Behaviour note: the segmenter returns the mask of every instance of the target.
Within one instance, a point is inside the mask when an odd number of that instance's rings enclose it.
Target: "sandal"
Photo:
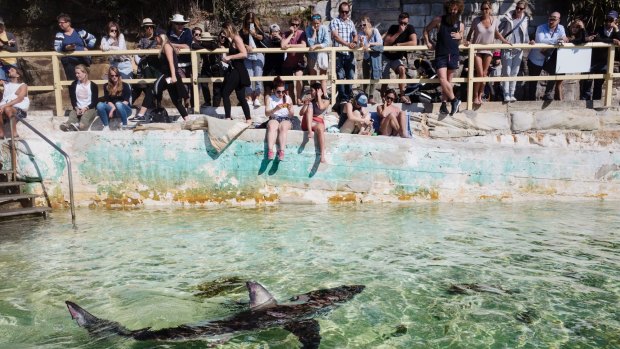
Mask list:
[[[406,104],[411,104],[411,100],[405,95],[401,95],[400,98],[400,102]]]

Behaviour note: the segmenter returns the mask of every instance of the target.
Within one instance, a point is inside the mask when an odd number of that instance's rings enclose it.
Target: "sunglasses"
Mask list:
[[[485,10],[489,10],[492,8],[485,7],[487,8],[482,8],[482,10],[487,11]]]
[[[350,11],[340,11],[340,13],[345,14],[349,14]]]
[[[118,75],[114,74],[109,74],[109,77],[118,77]]]
[[[64,24],[68,22],[65,21],[60,21],[58,22],[59,26],[60,24]]]
[[[296,27],[300,26],[300,23],[290,23],[291,26],[296,26]]]
[[[197,37],[201,36],[201,33],[194,33],[193,35]]]
[[[555,21],[559,19],[556,18],[548,18],[548,21]]]
[[[516,7],[516,10],[525,10],[525,7]]]
[[[408,22],[399,22],[399,25],[408,25]]]
[[[278,94],[282,94],[286,91],[282,90],[276,90],[275,93]]]
[[[110,32],[117,32],[119,31],[115,29],[111,29]]]
[[[395,97],[393,96],[386,96],[385,99],[388,100],[393,100],[391,101],[395,100]]]

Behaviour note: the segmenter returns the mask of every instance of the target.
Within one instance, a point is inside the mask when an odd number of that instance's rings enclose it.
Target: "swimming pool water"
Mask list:
[[[319,318],[323,348],[620,348],[620,210],[615,202],[538,202],[522,203],[369,205],[331,206],[284,206],[258,208],[99,210],[77,210],[77,229],[73,230],[68,212],[56,211],[46,220],[0,222],[0,348],[203,348],[206,340],[175,342],[141,342],[117,337],[93,338],[75,324],[63,303],[72,299],[98,317],[118,321],[130,329],[167,327],[225,317],[245,308],[247,293],[239,287],[201,297],[199,286],[220,279],[256,280],[281,300],[316,289],[349,284],[365,284],[367,289],[352,300]],[[299,348],[297,338],[285,330],[275,328],[267,331],[242,333],[226,339],[221,348]],[[450,293],[450,287],[459,284],[474,284],[492,292]]]

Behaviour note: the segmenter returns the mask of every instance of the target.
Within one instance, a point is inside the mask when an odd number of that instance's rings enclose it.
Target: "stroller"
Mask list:
[[[439,83],[410,83],[412,84],[407,84],[406,89],[404,94],[409,97],[412,102],[417,103],[433,103],[441,101],[441,92]],[[437,74],[430,60],[421,58],[419,58],[414,61],[414,69],[408,70],[407,77],[413,77],[413,74],[409,74],[411,70],[417,71],[418,78],[433,79],[437,78]]]

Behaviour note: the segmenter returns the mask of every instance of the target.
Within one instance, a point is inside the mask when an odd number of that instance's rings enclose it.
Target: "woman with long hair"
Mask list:
[[[95,83],[89,80],[89,68],[82,64],[75,65],[76,80],[69,86],[69,92],[72,108],[69,114],[69,118],[67,122],[60,125],[61,131],[72,131],[87,130],[97,115],[98,87]]]
[[[381,121],[379,132],[382,136],[399,136],[403,138],[409,138],[407,114],[394,104],[397,95],[395,89],[388,89],[383,97],[384,103],[376,108]]]
[[[161,48],[159,55],[160,67],[162,75],[156,80],[154,87],[157,101],[162,101],[163,90],[167,90],[171,100],[184,120],[188,117],[188,112],[182,100],[189,98],[188,92],[182,82],[182,78],[177,68],[178,66],[178,57],[176,51],[170,43],[167,36],[164,34],[160,34]],[[149,107],[153,107],[152,103],[148,103]]]
[[[302,131],[308,131],[308,138],[314,138],[314,132],[316,132],[320,151],[320,160],[322,163],[326,163],[325,150],[325,130],[324,115],[329,109],[330,102],[328,99],[324,99],[325,93],[320,82],[311,83],[311,98],[303,100],[303,106],[300,111]]]
[[[265,36],[258,18],[255,13],[249,12],[245,15],[240,34],[249,56],[243,61],[249,76],[259,77],[263,76],[263,70],[265,61],[265,57],[263,53],[254,53],[252,49],[265,47],[262,42]],[[246,96],[251,99],[254,107],[260,107],[260,96],[264,86],[260,80],[255,82],[251,82],[250,86],[246,88]]]
[[[284,81],[278,75],[273,81],[273,94],[270,96],[265,96],[265,113],[269,120],[267,126],[268,160],[274,159],[276,138],[277,137],[279,149],[277,152],[278,160],[282,161],[284,159],[287,135],[292,126],[291,120],[293,117],[293,103],[291,98],[287,95]]]
[[[473,44],[493,44],[496,38],[505,44],[512,44],[504,38],[498,30],[499,20],[492,16],[492,1],[484,0],[481,5],[482,12],[480,16],[475,18],[472,23],[470,30],[467,36],[467,46],[470,42]],[[487,77],[492,58],[492,50],[477,50],[474,59],[475,73],[476,77]],[[473,95],[474,104],[482,105],[482,95],[484,91],[485,82],[476,82],[474,85],[474,97]]]
[[[106,31],[107,35],[103,36],[100,47],[102,51],[127,50],[126,42],[124,36],[121,32],[120,26],[115,21],[109,21],[106,26]],[[118,68],[121,74],[122,78],[131,79],[133,76],[133,69],[130,56],[126,55],[118,55],[114,56],[108,56],[110,65],[111,66]]]
[[[222,62],[226,63],[228,66],[224,79],[222,90],[222,97],[224,105],[225,118],[231,119],[231,107],[230,96],[234,90],[241,106],[247,123],[251,123],[251,117],[249,107],[245,95],[245,88],[251,85],[249,75],[244,65],[243,61],[247,56],[247,51],[242,39],[238,33],[232,22],[225,22],[222,27],[222,31],[226,36],[229,43],[229,49],[228,54],[224,54],[222,58]]]
[[[360,21],[361,31],[361,41],[364,50],[362,66],[363,75],[364,79],[370,79],[377,80],[381,78],[382,72],[382,53],[378,51],[374,51],[373,47],[383,45],[383,39],[378,29],[373,27],[369,16],[363,16]],[[370,84],[364,84],[362,88],[365,93],[369,96],[369,103],[374,105],[375,83],[371,82]]]
[[[130,101],[131,99],[131,89],[129,84],[123,82],[119,71],[117,67],[109,67],[107,75],[108,75],[108,82],[104,86],[104,94],[103,101],[98,103],[96,108],[99,116],[104,126],[103,131],[109,131],[109,120],[118,115],[121,119],[123,127],[127,126],[128,117],[131,113]]]

